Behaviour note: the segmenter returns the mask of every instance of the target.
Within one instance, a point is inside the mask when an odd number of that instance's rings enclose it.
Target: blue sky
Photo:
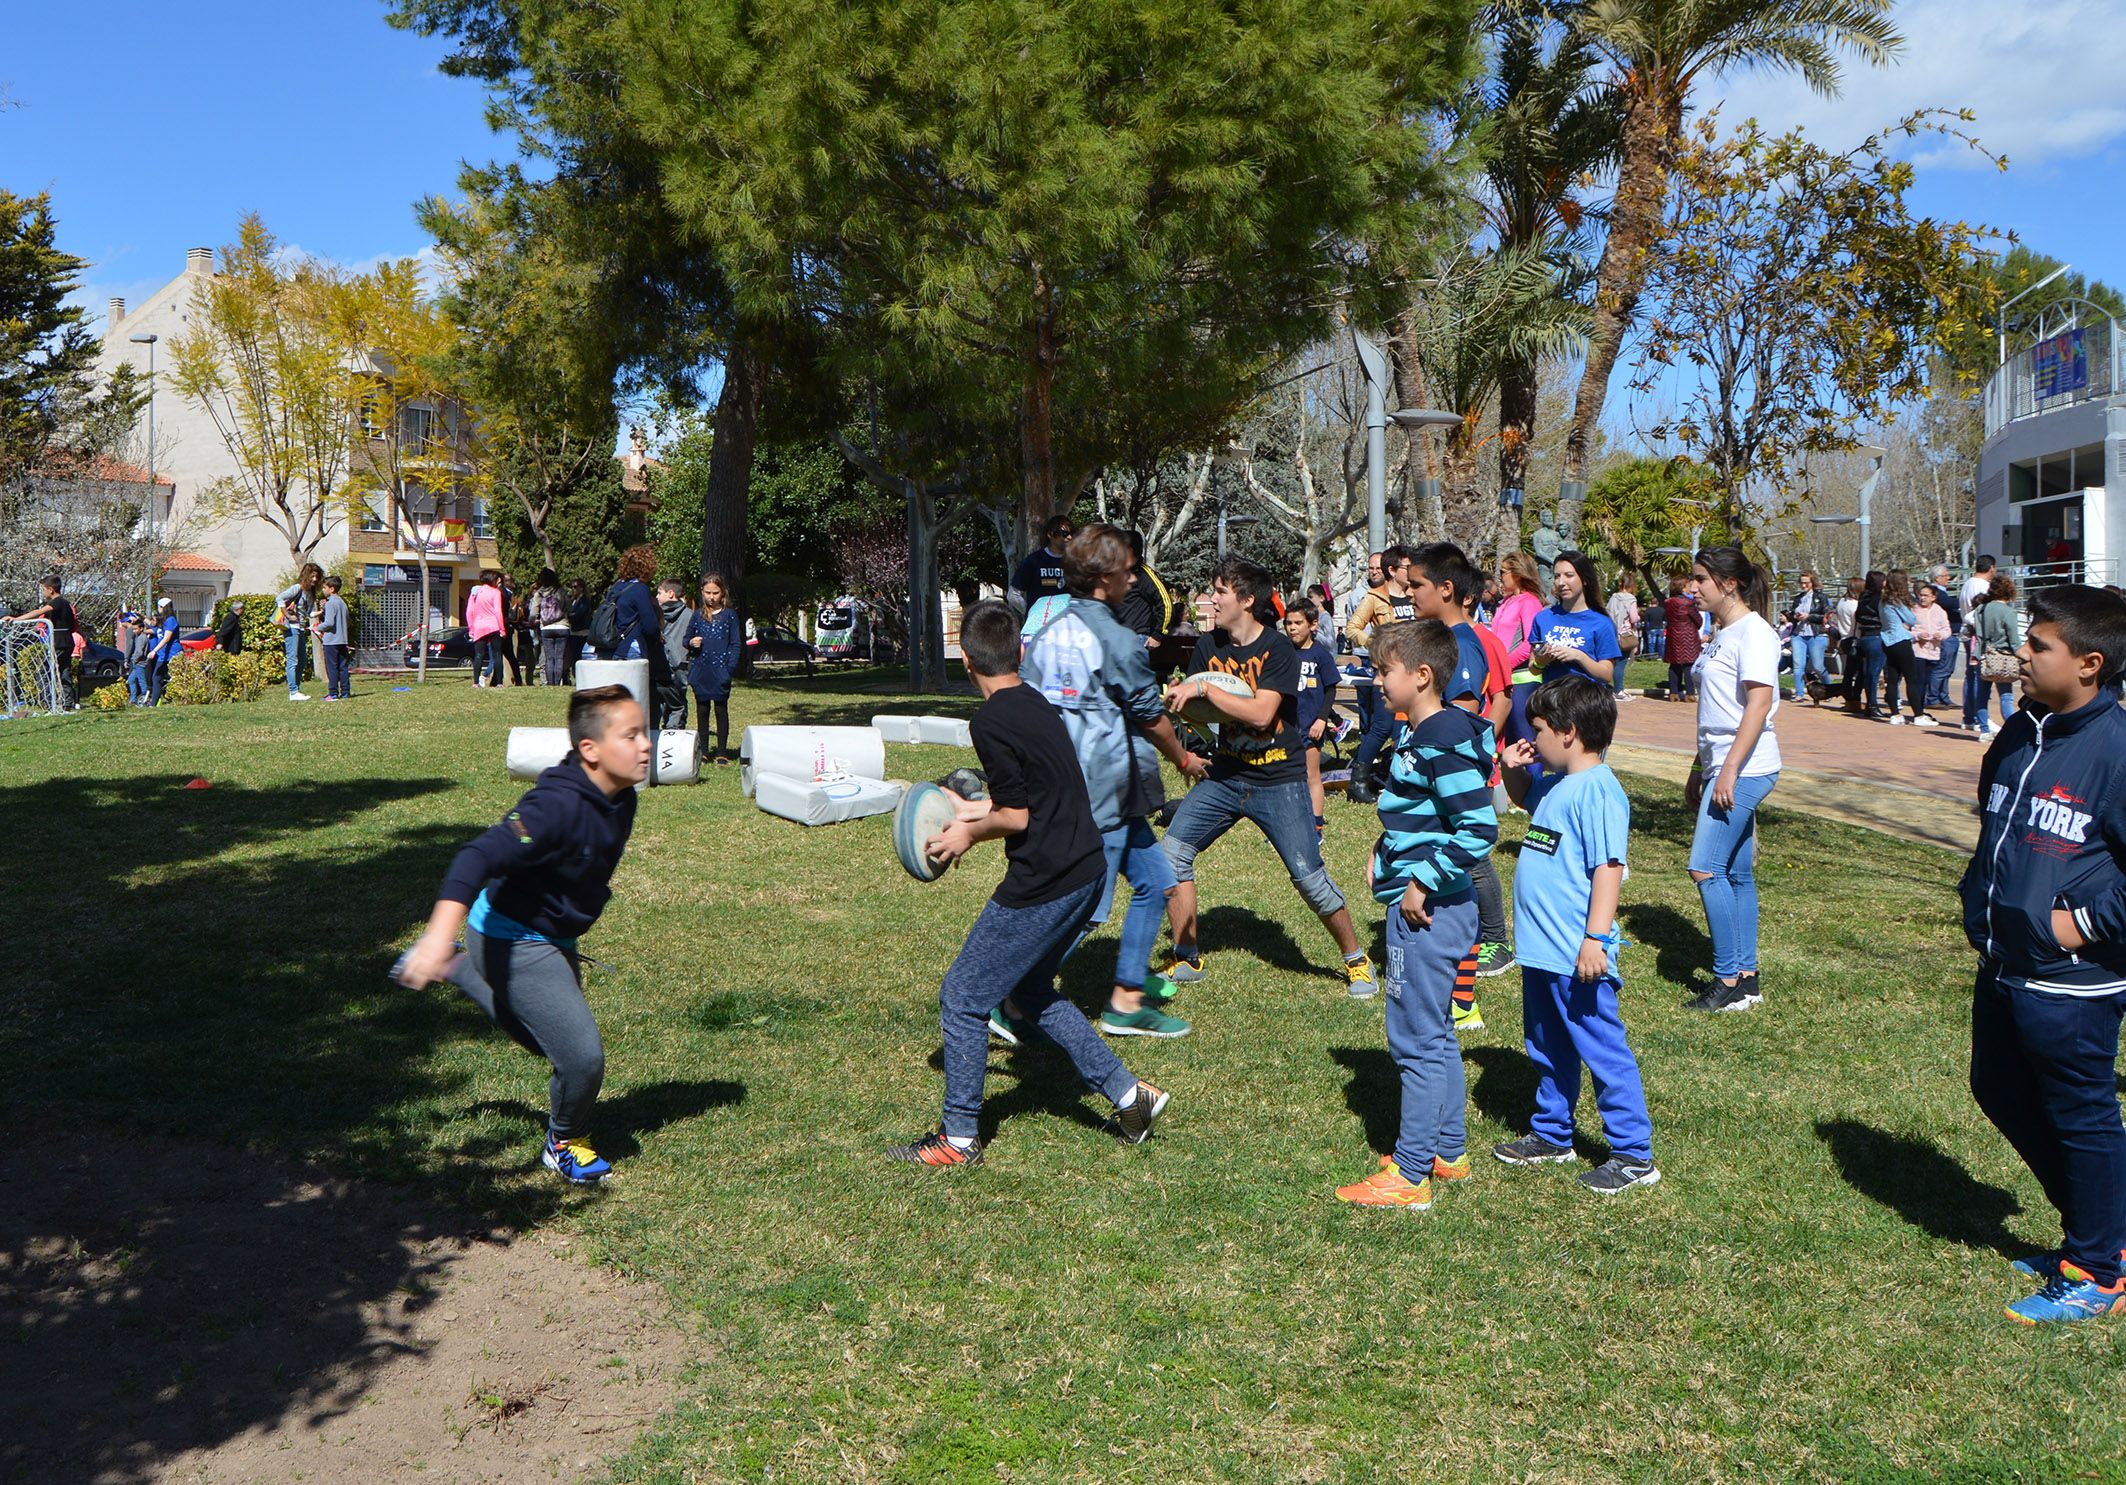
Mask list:
[[[180,270],[186,247],[228,242],[241,212],[257,209],[283,242],[352,264],[421,250],[410,203],[427,193],[452,191],[461,158],[487,159],[508,146],[485,129],[479,87],[437,73],[442,45],[388,28],[380,0],[222,0],[213,6],[141,0],[7,1],[6,45],[0,49],[0,89],[16,106],[0,111],[0,184],[18,192],[51,191],[64,247],[91,262],[80,298],[98,310],[113,293],[136,302]],[[1979,110],[1978,133],[2014,162],[2005,176],[1957,158],[1925,161],[1917,193],[1920,209],[2015,228],[2029,244],[2120,286],[2126,276],[2126,100],[2112,70],[2126,34],[2126,0],[2052,0],[2045,6],[1980,6],[1965,0],[1903,0],[1897,17],[1910,42],[1900,65],[1886,72],[1854,71],[1840,100],[1820,100],[1789,78],[1747,76],[1710,85],[1703,97],[1725,96],[1724,117],[1804,124],[1825,142],[1847,144],[1918,105],[1964,103]]]

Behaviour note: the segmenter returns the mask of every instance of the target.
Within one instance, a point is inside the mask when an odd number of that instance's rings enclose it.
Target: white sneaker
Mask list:
[[[308,702],[312,697],[298,691],[289,693],[289,700],[292,702]]]
[[[1894,726],[1901,726],[1906,724],[1906,718],[1901,714],[1892,714],[1886,719],[1888,724]]]
[[[1911,720],[1910,725],[1917,727],[1936,727],[1942,724],[1930,715],[1923,714]]]

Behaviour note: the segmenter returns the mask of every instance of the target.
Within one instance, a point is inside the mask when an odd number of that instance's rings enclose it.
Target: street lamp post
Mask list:
[[[141,333],[129,337],[131,343],[147,345],[148,351],[147,453],[146,460],[148,490],[147,495],[149,519],[149,559],[143,613],[144,619],[152,616],[154,609],[154,590],[157,576],[156,567],[160,545],[159,514],[156,508],[158,497],[155,478],[154,402],[156,386],[155,355],[159,336],[153,333]]]
[[[1871,505],[1879,483],[1887,450],[1881,446],[1863,445],[1858,450],[1873,456],[1873,469],[1858,489],[1858,516],[1837,515],[1833,516],[1813,515],[1809,518],[1813,524],[1834,525],[1859,524],[1859,568],[1863,576],[1871,569]]]
[[[1386,547],[1385,431],[1390,421],[1409,429],[1458,425],[1462,420],[1458,414],[1432,409],[1400,409],[1391,414],[1386,406],[1390,374],[1385,353],[1362,332],[1352,331],[1366,388],[1367,468],[1368,494],[1368,551],[1379,552]]]

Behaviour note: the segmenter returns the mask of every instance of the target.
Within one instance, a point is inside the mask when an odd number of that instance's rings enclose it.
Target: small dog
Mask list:
[[[1813,703],[1820,705],[1838,693],[1838,689],[1821,679],[1812,677],[1806,681],[1805,692]]]

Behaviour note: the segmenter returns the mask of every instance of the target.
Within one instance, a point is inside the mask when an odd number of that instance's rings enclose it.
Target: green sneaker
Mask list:
[[[1159,1038],[1177,1038],[1189,1035],[1190,1024],[1148,1004],[1133,1012],[1123,1012],[1111,1007],[1100,1016],[1098,1024],[1101,1031],[1114,1036],[1145,1036]]]
[[[1146,1001],[1163,1005],[1172,1000],[1178,993],[1178,986],[1163,974],[1150,972],[1141,988]]]
[[[1517,967],[1516,957],[1511,947],[1503,943],[1487,943],[1479,946],[1475,956],[1475,975],[1480,978],[1496,976],[1507,972]]]
[[[1006,1016],[999,1007],[992,1011],[989,1018],[989,1034],[1007,1046],[1015,1048],[1020,1047],[1031,1033],[1028,1024]]]
[[[1478,1004],[1473,1000],[1465,1007],[1456,1003],[1451,1010],[1454,1029],[1458,1033],[1477,1031],[1486,1029]]]

